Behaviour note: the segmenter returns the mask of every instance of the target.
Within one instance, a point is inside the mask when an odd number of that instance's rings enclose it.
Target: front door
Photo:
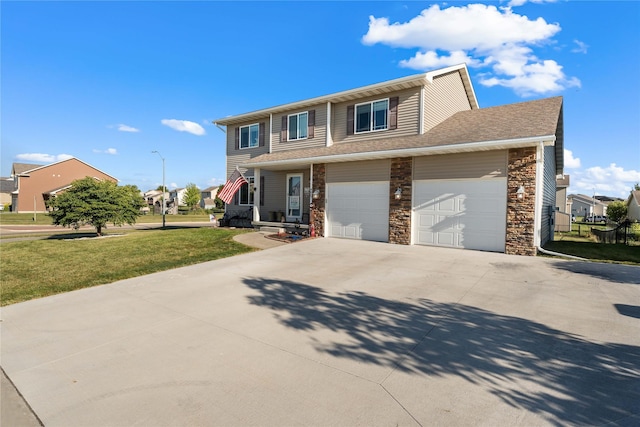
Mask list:
[[[286,221],[291,222],[300,221],[302,217],[302,186],[303,174],[287,174],[287,186],[286,209]]]

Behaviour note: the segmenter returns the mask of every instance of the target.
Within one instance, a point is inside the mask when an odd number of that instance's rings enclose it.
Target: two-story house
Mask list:
[[[218,192],[219,186],[211,186],[201,191],[201,196],[200,207],[204,209],[210,209],[215,208],[215,199]]]
[[[233,116],[214,121],[218,125],[226,126],[227,177],[238,167],[248,180],[227,207],[228,211],[252,209],[254,225],[272,221],[275,213],[282,213],[284,221],[309,224],[317,236],[371,240],[401,244],[433,245],[531,255],[553,235],[553,216],[556,199],[556,176],[563,173],[563,130],[562,97],[556,97],[496,107],[480,109],[466,66],[462,64],[451,67]]]
[[[46,212],[45,204],[48,199],[70,187],[73,181],[89,176],[99,180],[106,180],[118,183],[117,179],[76,158],[72,158],[46,165],[17,163],[13,163],[11,175],[14,181],[14,190],[12,194],[12,212]]]

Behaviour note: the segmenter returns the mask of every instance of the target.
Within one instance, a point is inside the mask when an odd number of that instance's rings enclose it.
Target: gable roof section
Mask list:
[[[591,205],[600,205],[605,206],[607,205],[599,200],[587,195],[581,194],[573,194],[566,197],[569,199]]]
[[[311,148],[277,152],[260,155],[246,162],[242,167],[262,167],[292,165],[301,165],[307,163],[323,163],[409,156],[502,149],[532,146],[542,142],[548,145],[558,144],[558,128],[562,113],[562,96],[481,109],[462,111],[453,115],[423,135],[370,140],[351,143],[338,143],[329,147]]]
[[[640,190],[633,190],[627,200],[627,205],[629,205],[632,201],[633,200],[634,201],[636,205],[640,206]]]
[[[365,97],[385,94],[399,90],[431,84],[434,78],[449,73],[456,72],[460,73],[470,106],[473,110],[479,108],[473,87],[471,82],[466,64],[459,64],[453,66],[420,74],[413,75],[331,94],[276,106],[251,112],[219,119],[213,121],[214,124],[226,126],[248,121],[261,119],[267,117],[271,114],[275,114],[296,109],[300,109],[328,102],[339,103],[354,100]]]
[[[6,194],[10,193],[14,191],[14,181],[12,178],[8,177],[0,177],[0,193],[4,193]]]
[[[79,162],[106,175],[111,178],[113,178],[117,183],[118,179],[110,175],[79,159],[74,157],[70,157],[72,158],[62,160],[60,161],[45,165],[41,165],[25,164],[14,163],[14,171],[16,166],[16,165],[25,166],[30,166],[30,168],[26,169],[19,173],[20,174],[30,173],[34,171],[60,164],[66,162],[72,161],[74,160]]]
[[[26,173],[44,166],[44,165],[39,164],[19,163],[13,163],[12,168],[12,176],[25,174]]]

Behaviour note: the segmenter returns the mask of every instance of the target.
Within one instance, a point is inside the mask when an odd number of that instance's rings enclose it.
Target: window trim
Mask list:
[[[309,138],[309,134],[308,130],[309,126],[309,111],[303,111],[287,115],[287,141],[295,141],[304,140]],[[304,115],[302,114],[306,114],[307,119],[306,132],[306,137],[301,137],[291,138],[290,135],[291,127],[291,123],[290,121],[291,117],[296,116],[297,118],[296,125],[297,129],[296,130],[296,134],[299,135],[300,133],[300,115]]]
[[[255,201],[255,194],[251,190],[252,187],[256,187],[254,186],[255,180],[253,176],[246,176],[247,184],[243,184],[238,190],[238,206],[253,206]],[[242,203],[242,197],[241,192],[243,187],[247,187],[247,198],[248,203]]]
[[[390,103],[391,105],[390,98],[384,98],[355,104],[354,105],[353,134],[361,134],[375,132],[385,131],[390,129]],[[383,101],[387,101],[386,116],[386,120],[385,127],[378,129],[374,129],[374,120],[373,104]],[[358,121],[358,107],[364,105],[370,105],[370,117],[369,128],[368,130],[358,131],[357,127]]]
[[[260,146],[260,123],[254,123],[252,124],[238,127],[239,131],[239,135],[238,148],[240,150],[247,149],[256,148]],[[245,147],[242,146],[242,129],[247,128],[249,128],[249,139],[248,143],[250,144],[251,134],[251,127],[253,127],[254,126],[258,127],[257,128],[257,137],[256,144],[252,146],[250,145],[249,145]]]

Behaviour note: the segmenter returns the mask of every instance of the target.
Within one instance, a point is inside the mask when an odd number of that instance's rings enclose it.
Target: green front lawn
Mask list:
[[[0,212],[0,225],[52,225],[52,219],[45,213],[36,213],[34,222],[34,213],[22,213]],[[186,222],[209,222],[209,214],[196,213],[198,214],[176,215],[166,215],[165,223]],[[137,218],[136,223],[141,224],[162,224],[162,215],[158,214],[147,214]],[[223,213],[219,213],[215,216],[220,218]],[[107,224],[107,231],[109,228],[109,224]]]
[[[68,239],[55,239],[2,243],[0,286],[1,290],[0,302],[2,306],[32,299],[129,278],[249,252],[255,250],[232,240],[233,236],[245,231],[213,228],[179,229],[135,231],[115,235],[111,233],[102,238]]]

